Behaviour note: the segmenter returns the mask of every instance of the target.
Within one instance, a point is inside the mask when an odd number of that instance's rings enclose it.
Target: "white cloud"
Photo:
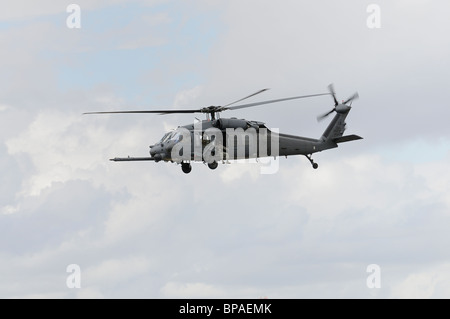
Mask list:
[[[187,283],[169,282],[161,289],[162,295],[166,298],[176,298],[174,299],[185,298],[191,299],[200,298],[224,298],[224,292],[214,286],[203,283]]]
[[[10,106],[9,105],[1,104],[0,105],[0,111],[4,111],[10,109]]]
[[[89,178],[82,172],[97,166],[102,166],[101,154],[97,145],[90,145],[97,151],[83,149],[86,145],[83,140],[83,135],[89,134],[91,140],[95,139],[99,145],[104,145],[104,140],[100,141],[102,134],[104,139],[106,133],[102,129],[92,128],[84,128],[70,134],[69,132],[75,126],[83,127],[82,121],[80,116],[64,114],[65,113],[49,111],[39,114],[35,121],[30,125],[27,131],[22,133],[21,136],[12,139],[6,142],[9,154],[13,155],[21,153],[25,153],[30,154],[34,165],[36,166],[38,173],[30,177],[26,182],[26,189],[23,190],[25,195],[37,196],[44,189],[50,187],[53,182],[64,182],[71,179],[78,178]]]
[[[3,5],[0,15],[0,20],[24,19],[39,16],[51,15],[63,13],[67,13],[67,17],[70,14],[66,12],[67,6],[71,3],[65,3],[55,0],[43,0],[38,3],[27,0],[19,0],[4,6]],[[118,0],[107,1],[105,0],[77,0],[76,3],[80,6],[82,10],[88,10],[101,9],[109,6],[107,5],[125,3],[130,1]],[[135,2],[147,5],[151,5],[165,2],[165,0],[141,0]]]
[[[14,206],[9,205],[2,207],[1,211],[3,215],[4,214],[12,214],[18,211],[19,210],[19,206]]]
[[[440,161],[434,161],[430,163],[424,163],[416,166],[416,171],[418,175],[425,179],[426,183],[427,191],[425,196],[431,200],[445,202],[449,208],[450,206],[450,198],[449,194],[450,190],[449,186],[450,184],[450,169],[449,171],[450,163],[450,153]]]
[[[122,282],[126,282],[130,280],[130,278],[136,278],[150,271],[151,261],[146,257],[140,257],[130,256],[129,258],[108,260],[101,262],[101,264],[89,267],[86,270],[82,269],[82,285],[88,288],[92,286],[95,287],[107,287],[111,286],[113,287]]]
[[[82,287],[84,288],[79,289],[76,294],[77,298],[84,299],[104,299],[104,295],[97,289],[99,288],[91,287],[86,288]]]
[[[208,56],[193,67],[204,76],[202,86],[191,79],[187,88],[170,95],[176,107],[199,107],[233,100],[264,86],[277,89],[267,93],[267,99],[294,93],[312,93],[335,80],[341,98],[359,89],[362,97],[352,111],[348,130],[364,136],[366,140],[314,155],[321,168],[314,171],[304,157],[281,159],[279,174],[262,176],[258,164],[234,164],[212,171],[203,165],[195,165],[192,173],[185,176],[177,165],[166,163],[112,163],[107,160],[115,156],[148,156],[148,146],[181,123],[180,117],[144,118],[80,116],[83,111],[118,108],[128,104],[128,99],[116,93],[113,81],[106,87],[60,91],[57,86],[59,59],[41,60],[42,54],[68,52],[82,42],[81,38],[63,39],[63,30],[52,30],[51,23],[37,23],[1,31],[0,42],[3,48],[0,62],[10,76],[2,85],[2,130],[8,153],[0,156],[0,167],[17,176],[17,194],[1,201],[1,224],[0,273],[5,275],[0,290],[0,296],[105,298],[118,297],[209,298],[236,297],[372,297],[365,284],[368,263],[382,264],[383,282],[379,296],[440,298],[449,296],[447,263],[450,170],[448,157],[430,157],[418,162],[390,157],[382,148],[392,140],[397,146],[423,135],[426,144],[435,137],[447,139],[447,109],[442,107],[443,94],[432,95],[444,85],[448,68],[439,68],[438,77],[422,78],[446,59],[426,62],[428,58],[448,56],[448,43],[435,31],[448,24],[448,19],[423,20],[404,41],[397,42],[412,21],[423,17],[420,9],[407,5],[407,20],[402,20],[402,7],[390,12],[383,6],[386,16],[380,33],[367,33],[365,5],[332,4],[329,10],[295,1],[280,3],[265,1],[229,1],[203,7],[202,15],[219,9],[221,29]],[[157,28],[171,22],[171,12],[142,17],[107,41],[97,38],[105,33],[90,34],[83,44],[95,43],[99,49],[140,48],[166,39],[167,34]],[[317,108],[329,108],[331,101],[317,99],[300,111],[297,104],[270,108],[263,107],[229,115],[269,121],[286,133],[325,129],[314,122]],[[0,13],[0,19],[11,20],[64,12],[54,1],[39,4],[13,4]],[[163,62],[172,68],[149,75],[156,84],[180,67],[193,68],[184,64],[182,49]],[[75,262],[82,266],[82,290],[72,291],[65,286],[67,264]],[[154,37],[145,40],[135,31],[142,26],[154,27]],[[90,9],[107,7],[105,0],[79,4]],[[435,111],[440,116],[432,126],[426,119]],[[427,34],[425,49],[414,36]],[[421,90],[411,90],[410,84],[416,80]],[[198,17],[187,9],[184,19]],[[412,147],[410,156],[423,152]],[[411,81],[407,86],[398,79]],[[426,95],[433,99],[422,103]]]
[[[439,264],[441,265],[429,267],[421,271],[417,271],[407,275],[405,279],[392,287],[392,298],[401,299],[425,299],[446,298],[446,296],[450,295],[450,264],[446,263]]]
[[[175,96],[174,105],[174,106],[179,107],[188,107],[191,109],[201,108],[203,106],[190,106],[190,104],[194,101],[200,96],[201,96],[203,89],[203,87],[199,85],[191,89],[184,90],[180,92]]]
[[[102,125],[98,125],[100,119],[76,114],[70,114],[60,111],[49,110],[41,112],[25,131],[16,137],[9,139],[6,143],[9,155],[29,154],[36,171],[24,183],[23,196],[38,196],[42,190],[49,187],[56,182],[65,182],[71,180],[93,180],[93,172],[103,172],[99,175],[104,175],[109,169],[112,163],[107,160],[123,152],[147,152],[149,141],[147,135],[149,131],[137,125],[125,132],[107,129]],[[107,118],[103,118],[102,123],[107,122]],[[149,154],[141,153],[144,157]],[[158,132],[153,136],[159,136]],[[109,187],[106,182],[105,187]]]
[[[230,184],[234,183],[234,185],[240,181],[238,180],[245,178],[249,178],[253,180],[253,181],[257,180],[259,175],[261,175],[261,164],[256,162],[255,160],[240,160],[236,161],[230,161],[224,165],[222,172],[220,172],[220,176],[223,182]]]

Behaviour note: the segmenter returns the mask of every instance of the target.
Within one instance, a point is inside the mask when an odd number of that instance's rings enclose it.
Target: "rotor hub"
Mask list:
[[[343,114],[348,112],[351,108],[350,106],[343,104],[339,104],[335,109],[337,113]]]

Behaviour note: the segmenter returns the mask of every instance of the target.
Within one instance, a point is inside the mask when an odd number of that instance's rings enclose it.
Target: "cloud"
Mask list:
[[[166,298],[173,298],[177,299],[184,298],[194,299],[199,298],[205,298],[206,295],[209,298],[220,298],[225,295],[221,290],[213,286],[202,283],[183,283],[169,282],[161,289],[162,295]]]
[[[372,144],[383,145],[419,137],[433,138],[437,134],[448,136],[445,124],[437,114],[445,113],[441,103],[447,99],[443,85],[445,81],[445,66],[449,59],[443,56],[450,51],[450,43],[439,36],[445,17],[440,16],[447,5],[442,2],[429,6],[422,2],[409,4],[405,7],[386,3],[381,3],[383,24],[380,30],[369,30],[366,25],[366,4],[356,1],[343,4],[327,3],[327,10],[323,10],[323,5],[313,5],[300,1],[284,1],[282,5],[273,5],[268,1],[259,1],[257,14],[253,14],[256,4],[250,0],[244,3],[229,1],[223,16],[224,22],[230,26],[220,42],[215,46],[210,58],[210,85],[204,88],[206,93],[217,91],[230,96],[230,92],[223,88],[223,83],[230,83],[231,92],[236,91],[236,87],[269,87],[273,89],[269,94],[292,96],[303,93],[320,93],[331,82],[335,83],[339,99],[343,99],[358,90],[361,98],[356,102],[349,118],[349,126],[371,140]],[[269,119],[271,127],[290,128],[303,127],[314,133],[315,115],[332,108],[331,100],[320,98],[316,101],[287,102],[275,107],[266,107],[240,112],[240,116],[258,116],[261,120]],[[426,23],[433,12],[439,15],[435,24]],[[285,116],[293,112],[302,112],[303,117]],[[233,86],[234,79],[239,79],[239,85]],[[314,112],[309,111],[308,105],[315,107]],[[234,50],[229,48],[247,48],[244,50]],[[422,40],[428,44],[422,46]]]
[[[113,17],[121,6],[135,17],[128,25],[125,18],[116,29],[85,29],[69,34],[66,27],[56,28],[52,16],[66,14],[50,0],[39,5],[11,6],[0,14],[9,27],[1,30],[0,64],[6,73],[0,89],[1,120],[0,166],[2,170],[0,272],[5,275],[0,288],[0,296],[36,298],[248,298],[407,297],[444,298],[449,295],[447,249],[449,242],[446,227],[450,218],[447,114],[445,89],[448,42],[437,32],[449,24],[441,5],[425,6],[419,1],[403,7],[382,2],[383,25],[380,31],[366,29],[366,6],[357,2],[314,5],[299,1],[198,2],[175,10],[173,6],[163,6],[151,11],[153,1],[140,1],[128,6],[119,0],[112,6],[103,1],[80,3],[94,17]],[[172,104],[178,108],[222,105],[268,86],[264,99],[320,92],[333,81],[341,99],[358,90],[362,98],[354,103],[348,122],[349,132],[363,135],[365,139],[313,156],[321,167],[315,171],[304,157],[281,158],[278,174],[262,175],[257,164],[220,165],[215,172],[198,163],[187,176],[173,163],[112,163],[107,160],[115,156],[148,156],[148,149],[165,131],[193,121],[193,117],[80,116],[85,111],[128,109]],[[285,132],[318,138],[328,123],[315,123],[315,115],[332,108],[332,99],[322,98],[221,114],[264,121]],[[382,273],[382,289],[376,292],[366,286],[368,264],[379,263]],[[73,291],[66,286],[67,264],[80,264],[82,289]],[[121,58],[135,57],[134,64]],[[103,61],[102,67],[91,62]]]
[[[184,90],[180,92],[175,96],[174,105],[178,107],[185,107],[191,103],[191,101],[197,99],[201,94],[203,90],[203,87],[199,85],[191,89]]]
[[[448,288],[450,282],[449,265],[444,263],[439,265],[429,267],[426,269],[408,274],[405,279],[393,287],[392,292],[392,298],[403,299],[427,299],[446,298],[443,296],[448,296],[450,292]]]
[[[151,267],[151,261],[146,257],[141,257],[131,256],[131,258],[106,260],[97,265],[89,267],[86,270],[82,269],[83,279],[83,285],[87,287],[93,286],[96,287],[107,287],[110,285],[115,287],[122,282],[126,282],[130,280],[130,278],[137,278],[143,275],[149,271]]]
[[[34,2],[25,0],[18,0],[13,4],[6,6],[3,9],[0,15],[0,20],[7,21],[17,19],[29,19],[35,17],[53,15],[62,13],[66,13],[66,9],[69,4],[54,0],[43,0],[38,4]],[[77,3],[81,8],[83,10],[98,10],[106,7],[111,4],[116,5],[126,2],[122,0],[104,1],[106,0],[78,0]],[[163,0],[140,0],[134,1],[143,5],[152,5],[166,2]]]
[[[102,231],[102,225],[98,224],[99,219],[103,219],[109,208],[108,195],[104,190],[93,188],[89,183],[73,180],[66,183],[54,183],[37,198],[22,200],[5,215],[1,215],[2,223],[2,244],[0,248],[2,252],[19,253],[38,251],[48,247],[56,247],[62,242],[71,238],[83,237],[98,231]]]
[[[89,287],[88,288],[84,288],[77,291],[76,297],[80,299],[104,299],[104,296],[97,288]]]
[[[410,183],[415,177],[401,172],[386,181],[383,187],[399,188],[411,184],[412,196],[407,202],[406,195],[396,204],[388,195],[373,194],[376,205],[361,196],[377,188],[380,169],[394,170],[398,164],[387,164],[370,156],[364,156],[352,161],[338,160],[331,166],[340,173],[325,170],[323,174],[336,177],[327,188],[327,180],[314,180],[312,169],[306,161],[289,159],[281,163],[280,174],[256,178],[239,178],[239,184],[205,178],[213,175],[206,167],[196,166],[194,172],[203,179],[180,179],[181,172],[173,167],[160,166],[152,171],[165,170],[155,176],[142,172],[142,168],[117,167],[117,171],[127,171],[134,175],[141,171],[140,178],[124,178],[125,174],[118,174],[123,183],[116,184],[117,190],[125,186],[129,195],[112,200],[111,194],[105,193],[113,207],[100,209],[84,208],[75,202],[80,198],[89,206],[86,195],[77,196],[68,187],[74,183],[66,181],[64,189],[49,188],[43,202],[52,203],[55,209],[43,208],[43,212],[56,212],[62,203],[79,212],[75,221],[62,227],[66,235],[80,221],[79,235],[63,237],[64,244],[58,244],[59,240],[49,241],[52,254],[39,252],[42,266],[58,256],[69,263],[78,262],[82,267],[83,288],[76,296],[93,293],[93,297],[130,296],[213,298],[273,296],[293,298],[301,297],[372,296],[365,284],[366,276],[365,267],[372,262],[381,263],[383,274],[392,268],[403,269],[400,279],[421,269],[416,262],[420,259],[421,264],[438,263],[446,258],[442,253],[449,241],[444,230],[449,206],[432,207],[435,197],[443,199],[444,191],[427,193],[427,183]],[[397,289],[398,279],[385,276],[383,283],[384,295]],[[99,190],[84,187],[94,201],[102,203]],[[51,228],[51,219],[41,214],[44,224],[37,229],[43,230],[46,223]],[[164,174],[172,175],[178,183],[170,183]],[[328,206],[317,201],[319,197],[334,204]],[[358,174],[362,180],[352,185],[351,180]],[[218,168],[224,172],[240,165]],[[159,292],[144,289],[145,283]],[[439,277],[434,285],[440,286],[443,282]],[[409,270],[407,264],[416,264],[415,269]],[[46,240],[53,233],[46,230]],[[304,178],[293,179],[294,173]],[[60,287],[67,297],[70,292]],[[177,195],[177,202],[169,201]],[[391,190],[392,196],[400,192]],[[23,261],[22,267],[31,261]],[[142,285],[135,282],[139,277]]]

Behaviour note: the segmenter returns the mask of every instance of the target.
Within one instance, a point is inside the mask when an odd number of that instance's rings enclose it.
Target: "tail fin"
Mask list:
[[[322,135],[321,140],[326,143],[331,143],[336,144],[356,140],[362,139],[362,137],[356,135],[352,135],[344,136],[343,135],[346,129],[346,125],[345,120],[349,112],[349,111],[341,113],[337,113]]]

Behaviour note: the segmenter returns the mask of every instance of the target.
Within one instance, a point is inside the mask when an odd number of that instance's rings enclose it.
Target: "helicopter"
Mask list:
[[[149,146],[150,157],[116,157],[109,160],[116,162],[148,161],[159,162],[172,162],[180,165],[183,172],[188,175],[192,169],[191,162],[202,162],[214,171],[220,162],[229,164],[229,160],[254,159],[269,157],[303,155],[309,160],[313,169],[317,169],[318,165],[312,158],[312,154],[330,149],[337,148],[338,144],[363,139],[357,135],[343,135],[346,128],[345,120],[351,110],[353,101],[359,97],[357,92],[340,104],[337,99],[333,84],[329,84],[327,93],[314,94],[236,105],[235,104],[269,90],[263,89],[243,98],[223,106],[210,106],[197,109],[122,111],[94,112],[87,112],[82,114],[147,114],[152,113],[161,115],[174,114],[186,114],[201,113],[206,114],[206,119],[193,124],[185,125],[165,134],[157,143]],[[234,118],[220,118],[221,112],[258,106],[292,100],[316,97],[326,95],[331,95],[334,102],[334,108],[316,118],[319,122],[335,112],[335,115],[319,139],[285,134],[270,130],[264,122]]]

